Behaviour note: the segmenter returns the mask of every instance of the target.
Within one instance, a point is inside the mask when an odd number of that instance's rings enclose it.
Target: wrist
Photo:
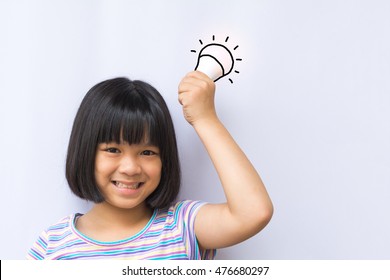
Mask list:
[[[192,124],[193,127],[198,134],[203,132],[204,131],[209,131],[213,129],[215,129],[221,126],[223,126],[222,122],[219,119],[217,115],[214,115],[206,118],[202,118],[195,121]]]

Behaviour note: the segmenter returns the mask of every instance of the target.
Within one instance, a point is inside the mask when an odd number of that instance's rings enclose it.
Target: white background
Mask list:
[[[83,97],[90,87],[104,79],[121,76],[144,80],[154,85],[166,99],[176,126],[183,171],[183,185],[180,197],[215,202],[223,202],[223,193],[215,172],[205,151],[193,130],[184,120],[177,99],[177,86],[181,78],[195,67],[197,56],[189,50],[200,49],[199,39],[210,43],[213,34],[220,43],[229,35],[228,47],[240,46],[233,54],[243,59],[235,68],[241,73],[228,76],[235,82],[230,83],[226,77],[217,82],[217,107],[220,117],[261,174],[274,203],[275,213],[271,223],[258,235],[239,245],[219,251],[218,259],[389,259],[390,252],[390,2],[385,0],[339,0],[317,1],[301,0],[179,1],[114,1],[34,1],[0,0],[0,198],[1,228],[0,259],[23,259],[30,246],[43,229],[71,212],[86,212],[91,205],[74,197],[69,191],[64,175],[64,165],[68,140],[74,116]]]

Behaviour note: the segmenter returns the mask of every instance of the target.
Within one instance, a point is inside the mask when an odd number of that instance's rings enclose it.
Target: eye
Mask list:
[[[145,150],[141,152],[141,155],[148,156],[158,155],[157,154],[157,153],[151,150]]]
[[[120,150],[116,148],[110,147],[108,148],[106,148],[105,151],[109,153],[120,153]]]

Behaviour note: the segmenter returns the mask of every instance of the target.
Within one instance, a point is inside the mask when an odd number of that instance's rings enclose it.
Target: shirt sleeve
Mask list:
[[[190,259],[195,260],[209,260],[214,259],[216,253],[216,249],[208,250],[201,250],[198,243],[194,229],[195,219],[198,212],[201,207],[206,204],[205,202],[185,200],[185,201],[178,202],[175,206],[177,220],[178,218],[182,224],[184,230],[183,235],[186,243],[187,253]]]
[[[28,252],[27,257],[28,260],[41,260],[45,259],[47,248],[47,244],[48,244],[47,240],[48,240],[46,231],[45,231],[41,233],[41,234]]]

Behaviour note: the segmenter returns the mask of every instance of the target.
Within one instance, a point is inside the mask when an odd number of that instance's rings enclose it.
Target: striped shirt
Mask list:
[[[139,232],[135,235],[126,239],[113,242],[102,242],[89,238],[77,230],[74,223],[81,214],[74,214],[66,217],[46,230],[41,234],[28,253],[27,259],[53,259],[64,260],[87,259],[132,259],[143,260],[147,259],[162,260],[172,259],[177,260],[181,259],[185,260],[200,259],[213,259],[217,250],[200,250],[197,241],[194,230],[194,224],[196,213],[204,203],[186,200],[178,202],[167,209],[156,209],[147,225]]]

